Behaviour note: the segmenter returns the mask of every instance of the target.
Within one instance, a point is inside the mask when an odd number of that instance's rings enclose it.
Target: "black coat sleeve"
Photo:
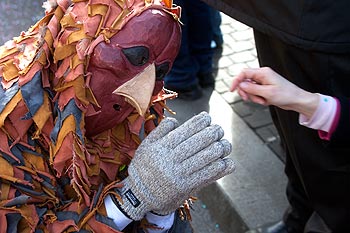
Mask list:
[[[331,136],[330,144],[328,145],[333,146],[337,146],[337,147],[341,146],[341,147],[345,146],[349,146],[350,140],[350,99],[348,98],[336,97],[339,101],[340,105],[340,113],[338,123],[334,131]]]
[[[288,44],[308,50],[313,51],[336,53],[350,53],[350,32],[349,28],[350,16],[349,12],[350,4],[350,0],[340,0],[336,1],[332,0],[300,0],[296,1],[286,0],[201,0],[241,22],[265,34],[276,37]]]

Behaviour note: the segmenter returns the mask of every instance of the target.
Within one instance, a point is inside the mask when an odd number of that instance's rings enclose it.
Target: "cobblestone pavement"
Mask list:
[[[0,3],[0,45],[14,37],[19,36],[20,32],[25,31],[36,22],[44,16],[44,9],[40,6],[42,6],[43,2],[42,0],[1,0]]]
[[[269,147],[283,162],[285,160],[282,148],[280,144],[280,139],[271,118],[268,107],[259,105],[251,102],[246,102],[242,100],[236,92],[230,92],[229,90],[233,77],[237,75],[243,68],[255,68],[259,67],[253,34],[253,30],[249,27],[223,14],[222,15],[222,23],[221,27],[224,37],[224,45],[222,50],[217,51],[215,62],[216,78],[216,83],[215,90],[222,95],[222,96],[232,108],[247,124]]]

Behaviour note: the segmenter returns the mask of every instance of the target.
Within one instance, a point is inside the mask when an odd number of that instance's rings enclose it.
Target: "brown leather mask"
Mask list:
[[[132,111],[136,110],[140,115],[144,115],[150,105],[152,96],[156,96],[161,90],[163,86],[163,78],[170,69],[179,49],[180,41],[180,28],[178,23],[173,19],[171,15],[161,10],[154,8],[149,8],[131,19],[127,23],[122,29],[110,39],[110,43],[102,42],[95,47],[90,59],[88,70],[91,74],[90,87],[97,101],[100,106],[94,106],[96,112],[94,113],[88,111],[85,118],[86,134],[88,136],[96,135],[110,128],[124,120]]]

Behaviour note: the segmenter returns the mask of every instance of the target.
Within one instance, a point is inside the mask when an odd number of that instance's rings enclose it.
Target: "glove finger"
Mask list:
[[[217,141],[223,137],[224,133],[223,129],[220,126],[216,125],[212,125],[208,127],[207,127],[193,135],[189,138],[182,142],[175,148],[174,147],[174,152],[176,155],[175,161],[180,162],[184,160],[193,156],[200,151],[206,148],[213,143]]]
[[[229,155],[232,151],[232,145],[228,140],[224,139],[223,139],[219,141],[221,142],[220,143],[223,145],[224,151],[224,156],[220,157],[223,158]]]
[[[213,181],[215,181],[221,178],[234,172],[236,165],[234,161],[230,158],[226,157],[227,158],[223,158],[222,161],[223,162],[225,163],[225,169],[220,172],[218,172],[213,178],[212,176]]]
[[[178,127],[179,124],[177,120],[173,118],[168,117],[168,118],[163,119],[157,127],[153,130],[151,132],[143,141],[142,143],[144,144],[147,143],[152,143],[162,138],[177,127]]]
[[[225,168],[222,172],[218,173],[210,179],[212,180],[207,183],[202,183],[202,185],[197,186],[191,193],[191,195],[196,195],[196,193],[209,184],[214,182],[220,179],[225,176],[230,174],[234,172],[235,168],[235,163],[232,159],[228,158],[223,159],[223,160],[226,164],[226,170]]]
[[[167,144],[169,148],[174,148],[182,142],[198,132],[209,126],[211,122],[211,118],[208,113],[204,112],[201,113],[193,117],[177,128],[167,134],[162,140]]]
[[[189,181],[188,181],[191,186],[194,187],[195,191],[199,191],[202,188],[212,183],[226,175],[227,175],[233,172],[235,168],[235,164],[232,159],[228,158],[223,158],[225,159],[219,159],[213,162],[200,170],[189,175]]]
[[[225,139],[223,139],[223,140],[215,142],[210,145],[196,154],[185,160],[181,162],[181,167],[180,169],[187,175],[191,174],[201,169],[216,160],[220,158],[222,158],[228,155],[231,151],[231,144]]]

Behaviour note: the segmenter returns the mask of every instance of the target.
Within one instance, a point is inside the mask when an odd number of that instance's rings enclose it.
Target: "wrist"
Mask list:
[[[127,178],[122,181],[123,185],[124,186],[115,190],[119,193],[119,194],[121,198],[120,199],[116,198],[112,198],[113,200],[121,211],[127,216],[132,219],[137,221],[142,219],[149,210],[150,209],[143,196],[143,194],[139,192],[136,186],[130,181],[131,180]],[[141,185],[139,181],[137,185]]]
[[[297,95],[296,96],[296,102],[291,106],[291,110],[295,111],[305,116],[310,119],[314,114],[316,111],[319,104],[319,95],[315,94],[317,93],[312,93],[301,89],[299,94]]]

